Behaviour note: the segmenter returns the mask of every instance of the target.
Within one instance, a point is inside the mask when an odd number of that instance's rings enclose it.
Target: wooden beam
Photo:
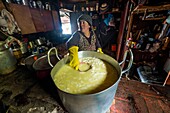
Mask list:
[[[123,39],[124,31],[124,30],[126,26],[127,19],[129,8],[129,0],[126,4],[126,8],[124,10],[121,15],[121,20],[122,20],[120,24],[118,38],[117,37],[117,42],[118,46],[117,44],[118,48],[117,46],[116,60],[119,60],[120,59],[121,49]]]

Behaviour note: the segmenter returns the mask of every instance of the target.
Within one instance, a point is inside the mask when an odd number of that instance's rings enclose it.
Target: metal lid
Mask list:
[[[7,45],[6,45],[5,41],[0,41],[0,51],[7,49],[8,49]]]
[[[47,55],[45,55],[41,57],[36,60],[33,64],[33,68],[36,70],[46,70],[51,69],[53,68],[49,65]],[[53,65],[54,65],[59,61],[56,57],[56,55],[50,55],[50,58]]]

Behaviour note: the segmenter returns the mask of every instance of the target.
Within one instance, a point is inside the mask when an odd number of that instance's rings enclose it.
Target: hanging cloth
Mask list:
[[[21,30],[19,27],[12,14],[5,9],[4,8],[1,12],[0,20],[0,24],[2,31],[4,31],[11,35],[14,33],[19,33]]]

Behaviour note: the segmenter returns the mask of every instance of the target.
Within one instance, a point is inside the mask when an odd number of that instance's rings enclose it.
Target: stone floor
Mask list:
[[[65,112],[59,103],[58,98],[58,97],[54,99],[52,95],[51,96],[50,91],[46,91],[47,87],[45,87],[42,85],[47,83],[43,83],[43,81],[36,78],[36,74],[33,72],[24,67],[20,67],[12,73],[8,75],[6,75],[0,76],[0,113],[6,113],[7,110],[8,112],[9,113],[39,113],[43,111],[46,111],[43,113],[47,113],[47,111],[51,113],[53,110],[57,110],[58,112],[59,113],[63,113]],[[34,111],[37,110],[36,112]]]

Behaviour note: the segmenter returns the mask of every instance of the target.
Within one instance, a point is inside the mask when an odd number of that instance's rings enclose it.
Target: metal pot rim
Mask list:
[[[38,67],[37,66],[36,64],[41,60],[48,57],[46,56],[48,55],[44,55],[40,57],[33,63],[33,68],[38,71],[45,70],[53,69],[52,68],[50,65],[47,67],[42,69]],[[52,56],[56,56],[54,55],[49,55]],[[48,60],[47,61],[48,63]]]
[[[121,67],[120,66],[116,60],[110,56],[106,54],[102,54],[97,52],[91,51],[79,51],[78,53],[80,58],[83,56],[79,55],[85,53],[90,53],[96,55],[95,57],[103,60],[104,60],[109,63],[113,66],[115,67],[118,72],[118,77],[116,81],[116,82],[109,87],[101,91],[95,93],[89,94],[74,94],[68,93],[62,90],[61,90],[56,86],[58,90],[59,90],[67,94],[78,96],[82,95],[80,96],[86,96],[97,95],[106,91],[113,87],[114,87],[114,85],[118,83],[121,77],[122,71]],[[54,67],[55,69],[58,64],[59,66],[59,63],[63,62],[67,62],[68,59],[69,61],[69,56],[68,56],[64,58],[59,61],[53,68],[51,72],[51,76],[53,80],[53,76],[56,74],[53,74]],[[112,65],[111,62],[108,61],[114,61],[112,62],[116,64]],[[90,57],[94,57],[95,56],[88,56]],[[103,56],[104,58],[100,58]],[[107,59],[104,59],[105,57]]]

